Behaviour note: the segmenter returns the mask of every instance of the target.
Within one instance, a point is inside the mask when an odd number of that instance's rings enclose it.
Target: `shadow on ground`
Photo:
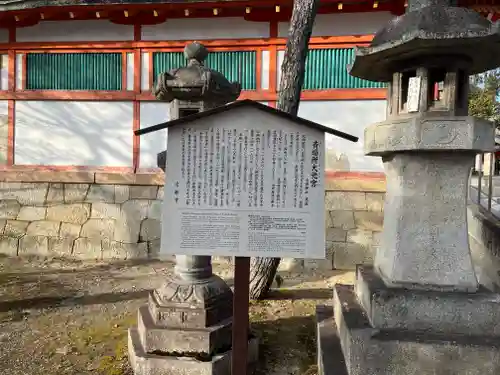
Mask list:
[[[305,316],[282,318],[270,321],[264,321],[256,322],[251,324],[252,329],[259,338],[259,364],[254,375],[266,375],[270,373],[282,373],[290,362],[294,363],[294,368],[288,369],[289,373],[304,375],[311,375],[316,374],[316,351],[315,328],[315,318],[312,314],[311,316]]]
[[[143,299],[147,298],[149,291],[147,290],[141,290],[139,291],[135,291],[104,293],[92,295],[74,296],[69,295],[65,296],[51,296],[30,298],[26,299],[14,300],[0,302],[0,312],[5,312],[18,309],[39,309],[74,306],[79,305],[95,305],[113,303],[132,300]]]
[[[329,288],[309,288],[307,289],[274,289],[269,292],[266,298],[268,300],[300,300],[305,299],[312,300],[310,299],[316,300],[333,299],[333,290]]]

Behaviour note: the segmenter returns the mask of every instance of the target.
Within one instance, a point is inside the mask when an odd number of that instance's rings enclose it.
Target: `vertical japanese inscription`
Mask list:
[[[309,205],[311,190],[320,186],[321,176],[321,142],[310,138],[299,132],[289,132],[282,130],[271,130],[211,128],[199,130],[191,128],[183,128],[180,136],[181,144],[180,177],[181,185],[177,191],[181,200],[187,207],[244,208],[306,209]]]

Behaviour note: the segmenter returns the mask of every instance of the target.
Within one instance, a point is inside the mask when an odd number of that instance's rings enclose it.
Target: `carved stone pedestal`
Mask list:
[[[500,297],[482,288],[476,292],[416,291],[409,292],[399,288],[389,288],[371,267],[359,267],[355,287],[337,284],[334,289],[334,314],[348,375],[443,375],[447,374],[460,375],[495,375],[500,373]],[[326,375],[339,373],[333,368],[322,368],[319,374]],[[321,353],[321,355],[334,355],[334,353]]]
[[[226,283],[219,277],[211,273],[210,257],[199,257],[177,256],[176,274],[161,287],[150,294],[148,303],[138,310],[138,327],[129,330],[129,356],[135,375],[148,375],[203,374],[226,375],[230,373],[231,340],[233,293]],[[256,338],[249,341],[249,363],[256,363],[258,350]]]

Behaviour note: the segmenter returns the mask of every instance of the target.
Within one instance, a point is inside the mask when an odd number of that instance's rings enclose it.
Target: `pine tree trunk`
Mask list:
[[[278,103],[277,108],[290,114],[297,115],[299,107],[300,95],[304,80],[305,66],[308,50],[308,46],[313,27],[316,14],[319,3],[319,0],[295,0],[293,10],[283,64],[281,68],[281,79],[279,88]],[[250,286],[250,299],[261,299],[265,297],[268,292],[275,277],[280,262],[280,258],[254,258],[251,263]]]

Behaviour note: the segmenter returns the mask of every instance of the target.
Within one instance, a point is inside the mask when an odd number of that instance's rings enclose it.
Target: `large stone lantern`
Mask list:
[[[388,83],[387,121],[366,127],[364,139],[365,154],[382,157],[387,179],[382,244],[375,256],[374,267],[358,267],[355,287],[336,285],[334,292],[335,319],[349,375],[399,375],[404,374],[433,375],[495,375],[500,374],[500,296],[488,291],[478,283],[469,247],[466,217],[468,178],[477,153],[494,150],[494,128],[490,122],[467,116],[469,76],[498,67],[500,63],[500,33],[496,26],[472,10],[451,6],[444,0],[410,0],[407,13],[394,19],[377,33],[369,47],[358,49],[350,73],[359,78]],[[319,340],[321,374],[334,374],[336,370],[325,365],[328,354],[324,350],[325,321],[322,321]]]
[[[148,304],[140,308],[138,314],[138,327],[129,330],[129,358],[135,375],[215,374],[220,375],[229,374],[230,366],[233,294],[226,282],[212,272],[211,256],[198,256],[176,255],[174,276],[166,280],[164,284],[150,294]],[[220,73],[205,66],[204,61],[208,54],[207,48],[197,42],[186,45],[184,52],[187,62],[187,66],[160,74],[153,92],[157,99],[170,103],[170,121],[224,105],[237,99],[242,89],[238,83],[231,83]],[[165,170],[166,160],[166,151],[158,154],[158,166]],[[256,340],[250,349],[255,351]],[[169,240],[162,237],[162,243]]]

